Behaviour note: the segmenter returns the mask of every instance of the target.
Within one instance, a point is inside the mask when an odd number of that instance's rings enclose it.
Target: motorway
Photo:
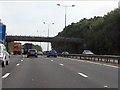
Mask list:
[[[4,68],[2,68],[2,88],[118,88],[118,67],[104,64],[96,63],[88,61],[79,60],[75,59],[65,58],[60,57],[54,58],[52,57],[48,58],[45,56],[40,56],[37,58],[32,57],[30,58],[26,58],[26,56],[22,57],[21,55],[15,55],[17,56],[12,55],[10,59],[10,64]]]

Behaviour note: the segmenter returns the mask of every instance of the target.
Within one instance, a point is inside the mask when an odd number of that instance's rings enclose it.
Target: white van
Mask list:
[[[94,53],[89,50],[84,50],[82,54],[84,54],[93,55]]]
[[[6,49],[6,47],[4,46],[5,45],[0,43],[0,66],[1,64],[3,68],[4,67],[9,64],[9,60],[10,56]]]

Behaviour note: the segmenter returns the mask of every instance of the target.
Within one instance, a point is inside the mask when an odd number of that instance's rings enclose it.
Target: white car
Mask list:
[[[42,51],[38,51],[38,55],[43,55],[43,52]]]
[[[62,55],[68,55],[69,53],[70,52],[64,51],[63,50]]]
[[[10,56],[6,49],[6,47],[4,46],[5,45],[0,43],[0,64],[3,68],[4,67],[9,64],[9,60]]]
[[[84,50],[82,54],[84,54],[93,55],[94,53],[89,50]]]

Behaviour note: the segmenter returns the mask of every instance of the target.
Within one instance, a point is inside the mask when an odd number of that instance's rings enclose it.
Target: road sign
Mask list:
[[[0,40],[4,42],[3,43],[5,42],[6,38],[6,25],[2,24],[0,24]]]

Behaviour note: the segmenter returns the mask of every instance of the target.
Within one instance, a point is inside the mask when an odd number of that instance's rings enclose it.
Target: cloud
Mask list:
[[[15,1],[9,2],[0,2],[0,17],[2,20],[7,26],[7,33],[11,35],[28,35],[37,36],[35,35],[47,36],[48,30],[48,26],[43,24],[43,22],[51,23],[55,23],[54,25],[50,25],[49,30],[50,28],[50,36],[54,36],[58,34],[58,32],[62,31],[65,26],[65,9],[66,8],[57,6],[57,4],[70,5],[74,4],[76,6],[67,8],[67,25],[72,23],[73,22],[75,23],[79,21],[84,18],[90,18],[96,16],[103,16],[112,10],[113,10],[118,7],[118,1],[89,1],[85,0],[87,1],[34,1],[29,1],[27,2],[23,1],[19,2]],[[38,33],[37,31],[38,29]]]

